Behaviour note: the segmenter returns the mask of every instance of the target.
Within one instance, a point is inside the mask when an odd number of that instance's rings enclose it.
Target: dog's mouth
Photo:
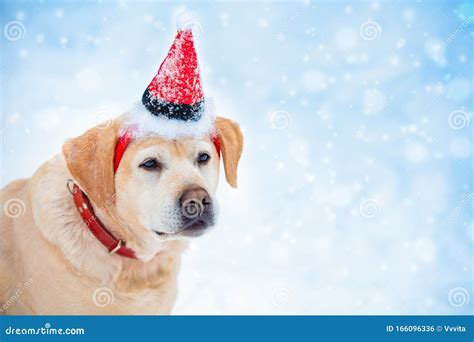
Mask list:
[[[172,238],[187,237],[197,237],[203,235],[213,224],[212,220],[204,219],[198,219],[189,224],[186,225],[177,231],[175,232],[162,232],[154,231],[160,239]]]

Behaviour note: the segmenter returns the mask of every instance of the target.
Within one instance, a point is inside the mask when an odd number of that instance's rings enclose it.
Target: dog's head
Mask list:
[[[124,239],[130,247],[137,249],[137,254],[152,255],[165,240],[187,237],[199,236],[215,223],[216,209],[215,193],[218,183],[220,158],[211,137],[192,138],[169,140],[154,136],[134,139],[126,149],[116,173],[113,171],[114,153],[120,132],[120,120],[92,128],[79,137],[67,141],[63,147],[63,153],[70,173],[91,200],[101,220]],[[237,168],[243,145],[243,138],[238,124],[228,119],[218,117],[215,122],[221,149],[226,178],[227,182],[233,187],[237,187]]]

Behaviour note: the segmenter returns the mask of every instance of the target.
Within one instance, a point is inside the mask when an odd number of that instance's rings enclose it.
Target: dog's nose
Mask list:
[[[179,202],[181,207],[182,215],[186,218],[190,219],[194,219],[201,216],[210,210],[212,203],[212,201],[207,191],[201,187],[192,188],[185,190],[180,198]]]

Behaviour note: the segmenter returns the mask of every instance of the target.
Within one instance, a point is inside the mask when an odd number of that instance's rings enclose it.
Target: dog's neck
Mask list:
[[[110,255],[108,251],[93,235],[80,216],[65,183],[71,176],[61,154],[41,166],[32,178],[31,191],[34,218],[36,223],[45,239],[60,249],[64,260],[76,272],[102,284],[108,284],[112,283],[123,288],[144,286],[140,280],[146,279],[145,283],[151,286],[161,283],[167,274],[150,273],[150,270],[170,270],[170,255],[175,256],[177,260],[185,245],[183,241],[172,241],[163,243],[159,252],[144,260],[134,260],[115,255]],[[119,234],[125,228],[120,226],[120,219],[115,215],[100,211],[96,214],[112,234]],[[137,248],[142,247],[132,241],[130,247]]]

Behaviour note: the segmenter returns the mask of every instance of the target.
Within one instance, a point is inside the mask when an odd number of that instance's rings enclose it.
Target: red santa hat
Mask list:
[[[167,55],[159,68],[157,73],[148,86],[143,94],[141,102],[136,104],[129,112],[125,120],[124,130],[117,145],[113,170],[117,169],[125,149],[134,137],[146,135],[158,135],[164,138],[173,139],[184,137],[196,137],[208,135],[212,137],[219,153],[220,148],[217,137],[214,132],[213,125],[215,116],[208,99],[204,99],[198,62],[191,28],[184,26],[178,30],[176,37]]]
[[[138,132],[147,133],[155,133],[167,138],[175,138],[183,136],[196,136],[203,135],[211,130],[214,119],[213,111],[209,103],[204,98],[198,62],[191,28],[179,28],[176,37],[166,57],[159,68],[157,73],[144,92],[141,103],[135,105],[127,119],[129,125],[136,125]]]
[[[168,53],[161,65],[156,75],[148,86],[143,95],[142,100],[143,105],[149,110],[152,115],[183,121],[198,121],[202,115],[204,102],[199,69],[196,51],[194,46],[193,35],[191,29],[178,31],[175,40]]]

